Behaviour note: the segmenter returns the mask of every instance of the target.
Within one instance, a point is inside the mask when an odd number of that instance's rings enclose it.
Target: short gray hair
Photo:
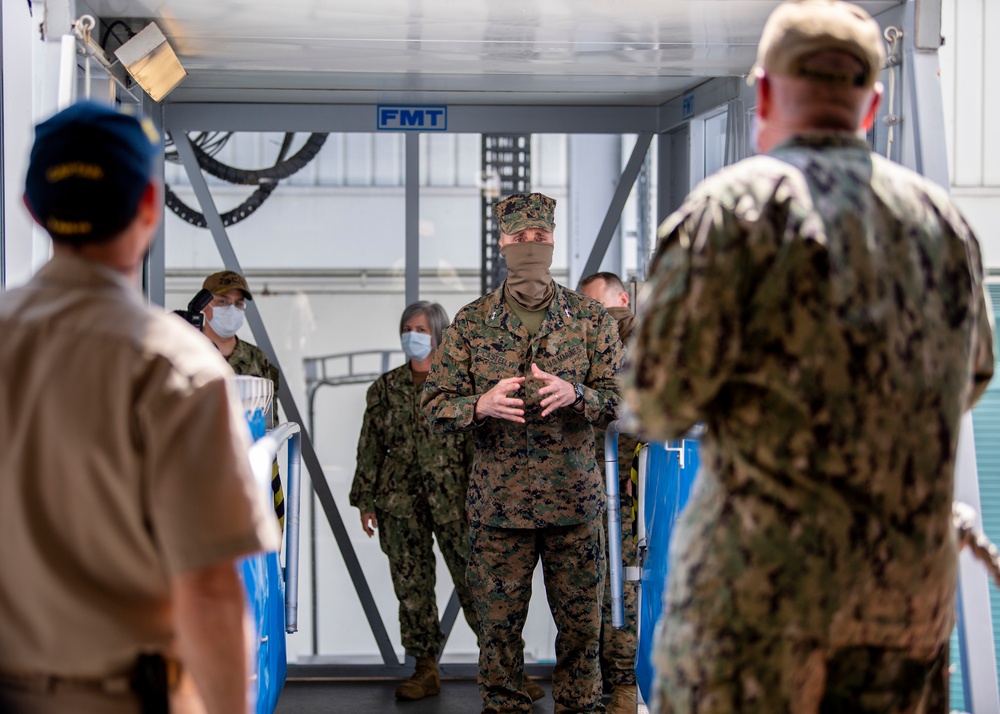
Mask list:
[[[418,314],[424,314],[428,322],[433,340],[432,347],[440,346],[443,331],[450,323],[447,313],[440,304],[427,301],[417,301],[407,306],[400,317],[399,333],[402,334],[405,323]]]

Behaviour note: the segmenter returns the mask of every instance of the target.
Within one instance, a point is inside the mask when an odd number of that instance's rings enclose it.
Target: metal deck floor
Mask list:
[[[399,679],[348,681],[344,680],[328,681],[310,679],[306,680],[287,680],[274,714],[392,714],[477,714],[481,708],[481,700],[476,680],[471,679],[443,679],[440,695],[413,702],[399,702],[393,695]],[[554,711],[550,680],[537,679],[546,692],[546,696],[534,703],[533,714],[550,714]]]

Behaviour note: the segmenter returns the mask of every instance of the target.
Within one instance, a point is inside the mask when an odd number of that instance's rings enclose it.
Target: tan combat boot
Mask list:
[[[637,708],[637,690],[636,685],[627,685],[621,684],[614,687],[612,691],[612,695],[606,709],[607,714],[636,714]]]
[[[418,700],[422,698],[439,694],[440,690],[440,678],[436,659],[432,657],[417,658],[415,672],[408,680],[402,683],[396,688],[395,695],[398,700]]]
[[[523,680],[524,690],[529,696],[533,702],[545,697],[545,691],[540,685],[526,674],[523,674]]]

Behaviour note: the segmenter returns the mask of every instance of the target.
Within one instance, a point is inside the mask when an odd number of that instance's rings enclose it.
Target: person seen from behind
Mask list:
[[[136,714],[148,712],[231,714],[249,711],[249,649],[253,631],[235,559],[258,551],[277,549],[279,535],[248,465],[249,431],[226,364],[215,349],[178,317],[146,307],[138,286],[140,270],[162,217],[162,187],[153,169],[163,147],[152,125],[96,103],[78,102],[36,125],[24,192],[26,207],[53,240],[52,257],[25,286],[0,294],[0,370],[8,377],[0,382],[0,537],[6,549],[0,574],[0,711],[22,714]]]
[[[670,573],[656,658],[655,712],[917,713],[947,711],[948,642],[954,624],[957,560],[952,504],[960,422],[983,392],[994,371],[993,340],[979,241],[942,188],[872,152],[864,137],[875,118],[885,53],[880,25],[856,5],[830,0],[779,3],[764,26],[752,79],[756,81],[759,154],[706,179],[663,224],[626,379],[627,395],[645,434],[656,439],[677,438],[698,421],[705,425],[700,471],[689,503],[672,536]]]

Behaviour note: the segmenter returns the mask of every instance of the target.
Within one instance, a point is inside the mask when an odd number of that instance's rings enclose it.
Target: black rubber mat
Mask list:
[[[477,683],[469,679],[443,679],[440,695],[413,702],[399,702],[394,697],[394,691],[400,680],[329,681],[290,681],[286,683],[277,705],[276,714],[476,714],[481,710],[481,700]],[[546,697],[534,703],[534,714],[551,714],[554,710],[551,694],[551,683],[547,680],[538,680],[546,692]]]

